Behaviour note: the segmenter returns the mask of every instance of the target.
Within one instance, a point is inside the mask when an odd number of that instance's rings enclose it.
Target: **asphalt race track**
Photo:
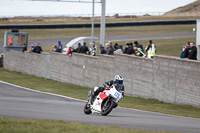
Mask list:
[[[144,35],[131,35],[127,36],[129,35],[113,36],[106,36],[105,40],[108,41],[115,41],[113,40],[117,41],[120,41],[125,40],[123,41],[134,40],[149,39],[153,39],[170,38],[178,38],[191,37],[195,37],[196,35],[196,33],[177,33],[175,34],[160,34]],[[56,44],[59,40],[64,44],[68,43],[69,41],[73,39],[74,38],[50,38],[46,39],[29,39],[28,41],[28,45],[34,44],[41,43],[41,46]],[[2,39],[0,42],[0,54],[3,53],[3,43],[4,43]],[[146,45],[148,44],[143,44]],[[98,39],[97,41],[99,41]]]
[[[47,119],[54,120],[61,120],[73,122],[78,122],[82,123],[99,125],[104,126],[118,126],[128,128],[153,130],[166,131],[194,132],[200,133],[200,119],[190,118],[163,114],[137,110],[118,107],[111,112],[108,116],[102,116],[98,114],[85,115],[83,111],[83,106],[84,108],[85,101],[78,100],[62,96],[45,93],[39,92],[33,90],[29,90],[25,88],[14,86],[0,81],[0,117],[25,118]]]

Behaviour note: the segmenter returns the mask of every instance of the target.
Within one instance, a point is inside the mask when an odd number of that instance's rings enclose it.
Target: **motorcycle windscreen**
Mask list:
[[[102,100],[105,100],[108,96],[104,93],[106,92],[102,92],[99,96]]]

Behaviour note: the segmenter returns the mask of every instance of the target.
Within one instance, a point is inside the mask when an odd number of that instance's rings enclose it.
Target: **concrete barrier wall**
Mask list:
[[[59,53],[41,54],[28,53],[28,52],[23,53],[14,51],[10,51],[5,53],[4,62],[4,68],[6,69],[40,77],[48,78],[62,82],[69,83],[92,88],[95,86],[102,86],[102,82],[110,80],[117,74],[124,76],[125,94],[130,96],[154,99],[169,103],[182,104],[195,106],[200,107],[200,61],[185,60],[173,57],[165,56],[156,56],[152,59],[138,57],[134,57],[129,55],[118,55],[112,56],[104,55],[100,55],[97,57],[93,57],[79,54],[75,54],[71,57]]]
[[[154,98],[159,100],[162,101],[171,103],[182,104],[195,105],[199,107],[200,107],[200,62],[198,61],[187,60],[172,58],[174,57],[157,56],[154,60],[154,80],[155,92],[155,96]]]
[[[40,77],[45,77],[46,79],[46,74],[47,58],[48,54],[42,53],[43,54],[39,54],[31,53],[31,54],[27,52],[23,53],[14,51],[9,51],[11,52],[6,52],[4,61],[4,68],[14,71],[19,72],[26,74],[32,75]]]

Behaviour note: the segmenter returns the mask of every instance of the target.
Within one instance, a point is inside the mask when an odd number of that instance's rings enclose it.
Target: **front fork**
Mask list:
[[[91,104],[92,96],[92,91],[91,89],[88,93],[88,103]]]

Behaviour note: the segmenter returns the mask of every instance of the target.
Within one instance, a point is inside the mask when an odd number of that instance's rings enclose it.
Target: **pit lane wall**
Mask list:
[[[189,105],[200,107],[200,61],[185,60],[174,57],[164,56],[157,55],[152,59],[138,57],[134,57],[129,55],[118,55],[112,56],[104,55],[100,55],[97,57],[92,57],[85,55],[79,54],[75,54],[71,57],[61,54],[57,53],[53,53],[47,54],[48,53],[36,54],[27,52],[23,53],[15,51],[9,51],[5,53],[4,62],[4,68],[13,71],[20,72],[26,74],[47,78],[66,83],[69,83],[92,88],[95,86],[102,86],[103,81],[108,81],[112,79],[117,74],[124,76],[125,94],[130,96],[154,99],[169,103]]]

